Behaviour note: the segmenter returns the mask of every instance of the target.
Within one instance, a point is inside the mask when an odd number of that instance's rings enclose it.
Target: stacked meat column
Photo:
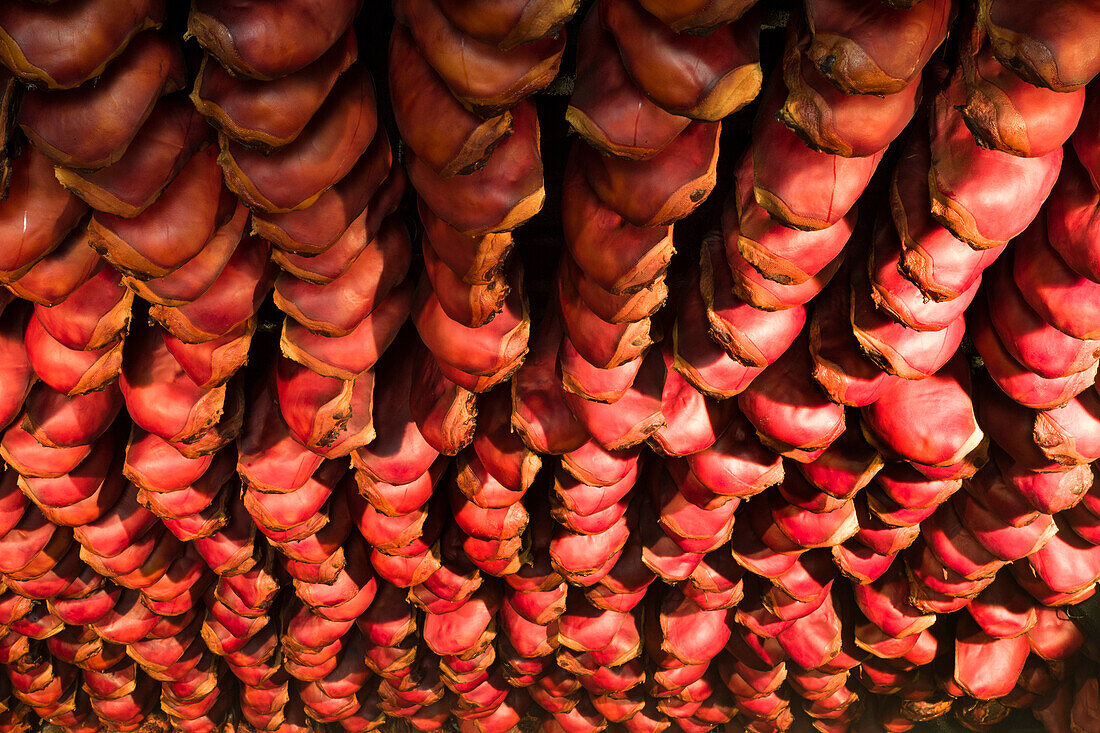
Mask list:
[[[934,223],[912,248],[896,215],[906,265],[913,253],[912,278],[936,300],[973,298],[982,271],[1010,245],[1014,250],[991,266],[968,318],[971,337],[987,371],[975,385],[980,420],[992,439],[988,462],[952,497],[921,523],[920,538],[909,551],[910,592],[927,613],[966,607],[944,664],[955,671],[944,690],[1014,707],[1029,705],[1053,685],[1048,671],[1082,642],[1079,634],[1058,607],[1090,594],[1098,569],[1086,493],[1093,482],[1092,472],[1080,463],[1096,453],[1088,438],[1097,422],[1089,413],[1095,356],[1087,343],[1096,315],[1080,310],[1067,320],[1068,304],[1048,290],[1055,281],[1081,293],[1096,285],[1067,265],[1064,257],[1089,257],[1081,239],[1064,237],[1069,190],[1091,191],[1074,152],[1089,145],[1065,144],[1070,136],[1086,138],[1090,134],[1083,83],[1096,74],[1058,57],[1075,83],[1036,70],[1016,56],[1024,46],[1004,45],[1004,33],[1022,23],[1011,8],[981,5],[961,62],[934,103],[930,154],[917,164],[931,168],[927,180]],[[1018,187],[991,197],[983,176],[1011,176]],[[1043,19],[1030,18],[1028,43],[1047,41]],[[996,657],[1004,674],[988,677],[979,661]],[[990,610],[1007,606],[1018,610],[1010,621]],[[902,492],[896,506],[921,504]],[[948,153],[968,164],[945,163]],[[937,237],[944,245],[921,247]]]
[[[532,448],[563,456],[554,477],[551,512],[558,525],[549,546],[552,565],[576,589],[569,592],[556,628],[557,670],[532,686],[532,696],[551,716],[550,729],[588,729],[613,721],[634,730],[666,727],[674,719],[685,728],[727,722],[735,711],[708,664],[728,638],[727,609],[740,599],[740,570],[718,549],[729,540],[736,503],[731,497],[698,498],[697,508],[667,480],[658,460],[641,466],[642,441],[671,457],[697,453],[713,444],[731,418],[732,404],[710,401],[675,370],[671,338],[653,350],[662,330],[657,311],[667,298],[666,271],[673,253],[673,223],[694,211],[714,187],[721,119],[751,101],[761,85],[754,14],[736,21],[744,7],[727,7],[709,23],[697,15],[699,35],[679,34],[636,2],[602,2],[580,24],[577,80],[566,118],[584,139],[575,142],[568,161],[562,201],[565,248],[558,271],[556,299],[538,333],[530,362],[516,375],[513,424]],[[648,599],[644,614],[638,605],[657,576],[680,586]],[[639,664],[644,638],[652,669]]]
[[[232,377],[244,362],[257,322],[254,312],[270,291],[276,263],[332,280],[348,267],[401,197],[401,176],[378,196],[370,218],[361,214],[387,174],[391,159],[384,134],[375,142],[373,94],[367,74],[354,62],[353,2],[304,43],[303,56],[283,59],[264,51],[264,37],[238,48],[242,24],[273,19],[269,27],[296,28],[295,18],[220,17],[200,4],[191,10],[190,31],[214,53],[204,60],[191,100],[171,93],[184,83],[179,50],[157,32],[143,33],[111,63],[97,85],[55,81],[46,70],[30,68],[27,78],[73,89],[28,92],[18,120],[34,145],[11,166],[19,195],[9,199],[12,218],[29,205],[54,207],[35,243],[7,275],[13,289],[42,312],[16,319],[27,331],[24,364],[39,368],[68,401],[43,393],[31,423],[24,419],[5,436],[12,458],[35,484],[27,493],[72,526],[84,561],[133,593],[110,593],[96,618],[76,617],[112,643],[129,644],[130,654],[153,678],[166,681],[161,706],[184,726],[211,725],[232,697],[218,692],[216,663],[197,651],[198,631],[243,681],[242,708],[250,722],[264,730],[286,724],[287,681],[276,654],[281,630],[266,621],[277,588],[270,553],[254,541],[253,522],[270,531],[306,608],[332,623],[320,631],[288,619],[288,649],[329,651],[306,661],[302,674],[314,675],[339,650],[317,640],[342,634],[374,593],[364,551],[355,556],[354,577],[343,573],[347,513],[316,514],[344,471],[333,464],[301,495],[321,499],[307,510],[279,499],[311,476],[279,475],[292,433],[270,439],[281,422],[261,410],[242,447],[241,474],[251,479],[240,502],[233,441],[241,427],[245,399]],[[301,442],[311,471],[327,456],[340,456],[370,439],[370,363],[346,363],[349,345],[323,339],[345,323],[319,327],[308,288],[289,279],[279,303],[314,328],[285,331],[284,350],[314,371],[279,368],[284,382],[298,380],[279,406]],[[134,693],[135,674],[110,676],[89,689],[105,720],[137,726],[157,698]],[[310,675],[302,696],[314,717],[332,720],[358,713],[359,664],[326,670],[335,677],[322,696],[308,694],[319,682]],[[77,453],[80,435],[60,435],[80,415],[87,443],[111,422],[113,398],[124,399],[135,424],[124,457],[111,464],[109,442],[87,459]],[[408,287],[374,323],[358,330],[362,343],[377,335],[376,353],[384,349],[408,314]],[[36,32],[56,19],[16,9],[4,29],[31,51]],[[110,108],[133,110],[115,139],[72,129]],[[113,32],[159,24],[164,7],[134,3],[133,16],[111,18]],[[136,319],[119,388],[111,383],[118,373],[134,292],[150,303],[150,325]],[[295,94],[294,114],[273,120],[261,111],[270,99]],[[207,565],[219,575],[205,620],[187,614],[212,581]],[[396,281],[408,244],[399,235],[386,239]],[[80,199],[52,186],[49,157],[56,165],[56,178],[96,210],[85,226]],[[360,407],[350,428],[342,404],[318,410],[333,394]],[[358,217],[363,224],[331,258],[312,257],[329,250]],[[283,259],[259,238],[242,238],[248,223],[253,208],[252,228],[282,245]],[[58,454],[29,455],[22,435],[37,436]],[[163,538],[165,527],[189,545],[182,556],[169,562],[180,546]],[[102,518],[80,515],[81,508],[115,504]],[[219,146],[195,106],[224,132]],[[120,478],[119,486],[93,481],[97,470]],[[59,454],[63,447],[83,468],[75,474]],[[303,708],[293,708],[289,725],[304,725]],[[351,663],[363,654],[357,648],[344,657]]]
[[[534,103],[524,98],[555,79],[565,47],[564,24],[576,10],[576,2],[513,3],[489,11],[460,1],[410,0],[395,4],[396,25],[390,41],[390,92],[423,230],[420,243],[425,267],[414,297],[413,319],[422,344],[394,367],[389,384],[395,407],[377,441],[358,453],[359,485],[365,500],[359,527],[373,547],[379,573],[395,586],[409,589],[409,625],[415,630],[416,609],[422,610],[420,634],[425,645],[394,674],[381,667],[383,707],[426,731],[457,715],[463,730],[505,731],[517,723],[529,704],[528,694],[511,689],[532,684],[542,666],[531,667],[549,648],[533,648],[542,634],[518,633],[513,623],[548,625],[560,612],[545,591],[565,586],[542,558],[541,570],[527,570],[529,513],[523,498],[540,467],[539,455],[512,434],[509,380],[528,356],[530,320],[519,258],[510,257],[514,231],[541,209],[545,198],[538,117]],[[537,602],[521,617],[511,612],[510,600],[527,590]],[[384,644],[408,648],[407,629]],[[452,474],[438,455],[457,457]],[[401,466],[391,458],[390,447],[402,449]],[[501,643],[502,630],[520,649]]]
[[[1039,481],[1037,475],[1014,468],[1019,483],[1045,494],[1034,506],[1000,507],[1007,520],[994,520],[981,503],[1006,494],[989,483],[997,474],[992,464],[970,479],[986,460],[986,441],[976,421],[967,366],[955,352],[962,338],[962,312],[975,296],[982,271],[1003,250],[1005,242],[1025,230],[1049,192],[1060,161],[1060,147],[1076,123],[1081,100],[1053,94],[1042,103],[1059,110],[1056,129],[1034,120],[1031,140],[1016,140],[1016,156],[1027,150],[1028,159],[1013,159],[1005,146],[987,142],[1021,121],[1030,100],[1049,92],[1029,88],[993,64],[977,30],[966,59],[932,106],[932,155],[924,153],[923,124],[910,134],[908,149],[893,178],[890,200],[893,222],[881,215],[873,230],[867,271],[871,288],[858,270],[852,280],[851,320],[859,347],[879,368],[860,358],[849,334],[825,330],[832,318],[815,318],[810,334],[816,377],[833,400],[862,409],[863,433],[887,459],[903,459],[909,464],[890,463],[856,501],[860,528],[853,540],[833,549],[838,566],[859,583],[855,601],[870,623],[855,627],[855,643],[873,655],[861,665],[865,685],[873,692],[893,693],[902,687],[911,700],[882,713],[886,719],[917,715],[929,699],[927,665],[936,658],[954,667],[956,685],[948,691],[988,699],[1012,693],[1033,637],[1024,635],[1028,625],[996,628],[986,609],[1020,593],[1009,579],[994,575],[1001,564],[1036,551],[1039,565],[1055,525],[1041,514],[1066,508],[1056,504],[1057,487],[1073,481]],[[934,617],[919,615],[955,610],[966,605],[977,626],[960,625],[957,635],[940,641],[926,629]],[[1004,656],[1009,672],[990,685],[969,653],[978,649]],[[1035,597],[1065,602],[1081,582],[1091,586],[1090,563],[1083,554],[1059,549],[1063,556],[1080,558],[1083,578],[1058,578],[1067,584],[1064,596],[1041,593]],[[1021,187],[998,201],[988,196],[989,184],[977,171],[1018,180]],[[1019,542],[1011,548],[973,542],[973,526],[989,544],[996,529],[1019,528]],[[955,416],[948,431],[941,419],[922,425],[920,406],[931,399]],[[979,310],[975,339],[989,368],[987,327]],[[1027,418],[1006,418],[981,415],[990,428],[1032,424]],[[841,294],[826,293],[822,306],[838,316],[848,307]],[[892,561],[894,553],[917,541],[906,553],[908,580]],[[809,15],[815,38],[828,32],[812,2]],[[982,390],[982,413],[1006,401]],[[963,484],[969,491],[935,509]],[[1022,690],[1010,704],[1026,704],[1031,697]],[[1006,151],[978,148],[970,129],[988,146]],[[987,111],[992,99],[1000,106],[992,119]],[[872,460],[863,478],[879,469]],[[900,414],[908,416],[904,425],[895,422]]]
[[[330,9],[322,22],[296,16],[297,8],[267,8],[265,18],[196,3],[187,28],[207,51],[191,96],[196,107],[219,131],[220,163],[227,185],[252,212],[252,231],[263,239],[266,283],[274,283],[274,304],[286,314],[280,336],[281,358],[252,392],[237,465],[245,489],[238,510],[264,534],[248,572],[218,582],[206,627],[242,683],[241,709],[251,725],[264,730],[306,728],[306,717],[358,731],[376,725],[382,715],[364,658],[364,639],[354,624],[372,603],[377,590],[368,547],[352,524],[356,485],[345,460],[374,437],[374,367],[408,318],[413,285],[404,278],[412,254],[405,226],[390,215],[401,200],[405,182],[379,121],[374,88],[351,25],[360,6],[348,1]],[[274,99],[284,112],[276,117],[267,113]],[[272,53],[272,48],[290,48],[294,53]]]
[[[10,322],[24,327],[25,361],[43,380],[32,389],[21,416],[5,415],[4,455],[12,467],[7,485],[21,490],[60,526],[24,565],[9,568],[12,586],[28,598],[55,596],[47,624],[25,629],[56,648],[56,656],[83,668],[83,692],[65,688],[72,677],[57,669],[55,682],[40,688],[27,677],[14,681],[43,716],[76,728],[87,709],[121,729],[135,729],[159,699],[171,716],[199,728],[220,717],[230,698],[218,697],[218,666],[197,636],[201,618],[193,608],[212,577],[195,549],[183,550],[169,531],[188,541],[215,534],[226,521],[215,499],[232,470],[232,454],[224,456],[204,493],[149,494],[123,476],[127,426],[113,423],[121,405],[149,386],[129,374],[118,380],[134,296],[124,282],[151,301],[175,310],[197,299],[217,278],[222,265],[191,266],[190,261],[220,229],[232,253],[247,218],[224,191],[206,127],[178,91],[186,81],[178,43],[156,30],[130,35],[161,24],[165,10],[156,3],[134,3],[104,23],[104,44],[75,64],[35,54],[42,33],[55,26],[47,13],[12,7],[3,20],[7,34],[27,51],[20,77],[39,86],[23,95],[16,120],[30,142],[12,164],[5,221],[36,221],[33,242],[6,265],[5,280],[11,291],[35,304]],[[179,360],[163,344],[169,333],[149,327],[128,348],[157,357],[159,370],[182,377],[182,392],[158,406],[130,407],[177,458],[213,453],[233,437],[233,418],[220,422],[232,367],[207,363],[201,349],[179,341]],[[107,134],[90,134],[82,129],[118,109],[127,110]],[[171,321],[181,329],[204,326],[202,306]],[[193,217],[176,220],[182,198],[193,197]],[[204,375],[189,383],[180,360]],[[175,491],[188,486],[160,484],[154,490]],[[161,523],[144,505],[154,506],[166,519]],[[238,397],[233,408],[238,423],[243,405]],[[32,522],[37,510],[29,509],[20,521]],[[193,275],[172,277],[185,264]]]
[[[675,363],[690,382],[719,400],[737,395],[738,416],[731,417],[727,431],[738,438],[733,448],[720,441],[673,470],[703,488],[721,485],[713,469],[723,466],[738,478],[736,493],[746,497],[778,484],[748,505],[733,545],[734,560],[746,570],[745,593],[728,646],[731,657],[719,667],[739,710],[760,730],[787,727],[792,719],[784,679],[807,701],[803,709],[821,726],[844,726],[861,711],[857,686],[847,683],[848,672],[862,657],[839,622],[851,602],[831,590],[837,566],[849,573],[851,547],[861,547],[858,494],[882,466],[882,458],[857,435],[845,435],[846,407],[874,400],[891,377],[877,377],[847,330],[828,341],[819,324],[832,324],[825,312],[847,321],[850,264],[844,265],[846,245],[858,227],[854,206],[873,176],[886,146],[904,129],[919,103],[922,67],[945,36],[950,13],[947,3],[922,3],[916,11],[901,11],[869,2],[857,15],[831,3],[809,3],[803,15],[792,13],[781,68],[767,85],[750,147],[741,159],[722,216],[722,233],[704,239],[697,279],[681,303],[674,334]],[[905,21],[926,31],[924,45],[906,49],[916,56],[881,74],[881,88],[856,90],[825,74],[845,74],[844,51],[858,58],[859,39],[901,28],[899,13],[909,13]],[[804,306],[832,281],[823,298],[811,325]],[[853,362],[869,374],[857,384],[841,369]],[[821,47],[841,57],[835,67],[816,63]],[[751,430],[780,460],[746,440]],[[858,90],[882,96],[854,96]]]

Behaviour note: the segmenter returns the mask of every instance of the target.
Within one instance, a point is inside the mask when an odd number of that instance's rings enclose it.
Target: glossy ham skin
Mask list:
[[[0,12],[0,59],[20,77],[30,82],[45,84],[49,89],[71,89],[101,74],[108,63],[124,51],[132,38],[145,29],[159,27],[167,17],[164,0],[127,0],[121,4],[107,0],[93,2],[54,4],[35,4],[9,3]]]
[[[394,351],[387,354],[376,370],[375,424],[378,435],[376,440],[357,451],[352,461],[366,479],[397,486],[411,484],[426,473],[439,453],[421,437],[409,409],[413,375],[401,353],[401,347],[408,348],[409,340],[407,335],[398,338]]]
[[[908,124],[921,100],[922,88],[921,74],[917,74],[901,89],[886,96],[845,94],[818,70],[809,59],[810,37],[806,32],[799,33],[799,26],[791,23],[782,65],[784,82],[789,91],[785,102],[779,113],[780,119],[814,149],[847,157],[860,157],[874,154],[891,143]]]
[[[378,303],[377,307],[345,336],[330,337],[314,333],[293,319],[285,319],[279,346],[284,355],[323,375],[344,379],[350,379],[372,367],[387,348],[409,316],[414,289],[412,281],[408,281],[396,288]]]
[[[20,298],[45,306],[58,305],[81,286],[97,271],[100,261],[98,254],[91,248],[86,223],[72,230],[62,243],[51,253],[39,261],[19,279],[8,285],[9,290]]]
[[[963,74],[957,72],[935,98],[932,111],[931,166],[928,178],[933,216],[958,237],[975,249],[988,249],[1002,245],[1021,233],[1035,217],[1052,189],[1062,163],[1061,146],[1040,158],[1023,158],[1000,151],[980,148],[957,108],[965,103],[966,95]],[[994,196],[985,182],[993,177],[1013,184],[998,187]]]
[[[331,282],[345,273],[370,241],[377,235],[384,219],[395,211],[399,204],[405,188],[405,178],[400,167],[394,169],[359,216],[351,222],[330,247],[316,255],[296,254],[286,250],[272,248],[271,259],[283,270],[304,281],[314,283],[324,283]]]
[[[810,460],[837,439],[845,429],[845,416],[843,408],[827,400],[811,375],[812,369],[807,340],[804,336],[795,340],[782,357],[769,366],[738,398],[739,407],[756,429],[758,435],[764,443],[782,454],[804,462]]]
[[[323,55],[307,68],[278,80],[265,82],[233,76],[211,56],[205,56],[197,74],[190,96],[196,108],[216,127],[238,141],[268,148],[277,148],[292,142],[322,105],[339,77],[358,58],[358,48],[354,34],[350,30]]]
[[[1100,338],[1100,284],[1080,275],[1068,266],[1050,243],[1043,221],[1039,219],[1020,237],[1014,254],[1012,272],[1014,281],[1026,301],[1042,319],[1064,333],[1077,339],[1094,340]]]
[[[847,215],[867,185],[882,158],[883,150],[861,158],[850,158],[818,152],[807,148],[803,141],[773,115],[783,104],[785,87],[780,76],[775,73],[770,80],[754,125],[752,148],[755,198],[757,203],[781,223],[793,228],[808,231],[822,230],[834,225]]]
[[[1094,45],[1084,40],[1100,26],[1100,12],[1093,4],[1079,0],[1063,0],[1042,5],[1005,0],[983,0],[979,4],[979,20],[991,39],[993,50],[999,61],[1029,83],[1059,92],[1070,92],[1081,88],[1100,72],[1100,55]]]
[[[729,269],[726,265],[721,240],[716,236],[704,237],[700,255],[700,292],[706,305],[711,336],[726,350],[730,357],[750,367],[765,367],[777,360],[802,330],[807,318],[805,307],[799,306],[776,311],[756,309],[733,295]]]
[[[152,304],[168,306],[182,306],[200,298],[212,287],[243,241],[247,247],[253,244],[242,236],[249,220],[248,209],[239,202],[232,216],[219,226],[215,230],[200,252],[177,269],[166,275],[145,280],[140,280],[132,276],[126,276],[124,280],[128,288]]]
[[[924,0],[911,9],[890,8],[886,3],[861,0],[808,0],[807,15],[812,37],[808,58],[841,90],[850,94],[892,94],[900,91],[919,75],[932,55],[945,39],[955,11],[952,0]]]
[[[395,27],[390,40],[390,90],[396,121],[404,139],[422,161],[444,178],[473,171],[484,165],[494,148],[512,130],[512,116],[508,110],[485,120],[463,107],[424,58],[406,29],[400,25]]]
[[[422,240],[422,249],[425,265],[425,275],[432,281],[432,287],[445,313],[462,325],[475,328],[483,326],[490,322],[503,307],[504,300],[510,291],[503,272],[498,272],[496,278],[487,283],[467,284],[439,258],[426,240]]]
[[[551,312],[536,328],[527,357],[510,382],[513,403],[511,420],[512,428],[528,447],[540,453],[558,455],[578,448],[588,437],[584,428],[575,417],[565,401],[557,355],[563,332],[560,320]]]
[[[546,196],[540,147],[541,133],[534,104],[524,101],[512,109],[513,132],[495,148],[483,167],[465,175],[443,178],[417,156],[409,155],[409,179],[428,207],[441,219],[468,236],[483,236],[491,233],[511,231],[528,220],[542,209]]]
[[[668,112],[706,121],[716,121],[731,114],[752,100],[759,92],[762,80],[759,59],[759,41],[756,15],[751,13],[741,22],[722,26],[705,35],[678,34],[633,2],[618,0],[603,0],[599,5],[601,23],[613,36],[628,73],[648,97]]]
[[[1082,276],[1096,282],[1100,282],[1100,193],[1075,155],[1067,152],[1059,177],[1046,208],[1046,218],[1047,232],[1051,245],[1071,268]]]
[[[179,46],[171,37],[157,33],[147,33],[136,38],[126,51],[95,84],[59,92],[31,91],[23,96],[17,120],[28,138],[54,162],[68,167],[95,170],[114,163],[124,155],[130,143],[150,114],[159,96],[182,89],[186,82],[186,74]]]
[[[992,320],[988,304],[979,302],[968,317],[970,321],[969,332],[989,374],[1002,390],[1015,401],[1034,409],[1047,409],[1065,404],[1070,399],[1087,388],[1095,379],[1097,364],[1095,360],[1080,370],[1050,378],[1045,377],[1021,365],[1006,348],[991,324]]]
[[[442,78],[456,98],[468,108],[489,118],[512,106],[525,97],[549,84],[557,74],[565,48],[565,32],[547,36],[508,50],[482,42],[464,34],[449,21],[437,3],[431,0],[401,0],[394,5],[394,13],[398,21],[408,27],[412,37],[428,62]]]
[[[958,462],[978,447],[985,437],[978,423],[970,393],[969,374],[963,359],[957,356],[936,374],[922,380],[899,380],[886,390],[879,400],[862,410],[864,424],[882,447],[908,461],[933,466],[945,466]],[[916,415],[927,415],[931,420],[923,421]],[[926,406],[926,410],[915,410],[917,405]]]
[[[812,278],[828,266],[840,253],[849,239],[857,220],[858,207],[854,207],[846,216],[834,225],[823,230],[805,232],[790,228],[773,219],[769,213],[757,203],[754,193],[753,156],[746,152],[738,163],[735,176],[735,188],[726,199],[722,212],[722,230],[726,240],[727,259],[732,260],[733,249],[766,279],[782,284],[795,284],[802,283]]]
[[[493,0],[478,2],[471,0],[440,0],[437,4],[442,12],[460,31],[485,43],[493,44],[504,50],[540,39],[559,30],[575,13],[579,4],[578,0]]]
[[[378,124],[374,87],[368,72],[362,64],[357,64],[342,75],[317,113],[293,142],[267,155],[261,151],[247,148],[222,134],[218,159],[225,175],[226,185],[253,209],[276,214],[306,209],[349,172],[374,139]]]
[[[1046,379],[1056,379],[1089,369],[1100,357],[1100,341],[1077,339],[1064,333],[1046,322],[1030,305],[1013,280],[1011,262],[1003,261],[995,265],[985,294],[989,307],[990,320],[1003,347],[1020,365]]]
[[[1028,470],[1045,471],[1061,471],[1075,463],[1069,455],[1059,455],[1057,451],[1048,456],[1042,449],[1038,441],[1038,437],[1052,437],[1053,424],[1049,424],[1046,430],[1036,430],[1044,413],[1029,409],[1015,402],[996,388],[990,378],[979,381],[977,390],[979,415],[981,421],[998,447],[1007,453],[1017,465]],[[1060,408],[1056,408],[1053,413],[1057,414]]]
[[[145,327],[129,340],[127,346],[128,355],[141,354],[127,359],[120,383],[129,413],[142,428],[172,442],[193,442],[221,419],[226,393],[225,387],[203,390],[194,384],[168,350],[157,327]]]
[[[0,328],[0,351],[3,355],[0,365],[4,375],[3,386],[0,390],[0,424],[5,426],[13,420],[20,410],[34,380],[34,373],[24,345],[23,335],[28,319],[33,317],[27,305],[8,305],[0,314],[3,318],[3,324]]]
[[[721,124],[696,122],[690,125],[658,155],[645,161],[632,161],[600,154],[585,145],[582,155],[584,172],[590,185],[602,201],[632,224],[638,226],[657,226],[669,224],[690,214],[708,197],[716,183]]]
[[[578,78],[566,112],[566,119],[573,128],[592,145],[604,153],[632,160],[640,160],[654,157],[691,123],[688,118],[667,112],[648,99],[628,75],[612,36],[600,26],[598,8],[592,8],[582,22],[579,34]]]
[[[345,336],[358,326],[406,275],[412,252],[405,227],[393,218],[385,221],[379,234],[356,258],[346,273],[328,283],[316,284],[300,280],[287,273],[280,274],[275,283],[275,303],[282,310],[315,333],[328,336]]]
[[[222,385],[236,373],[246,362],[250,345],[255,331],[255,321],[249,321],[240,333],[231,332],[222,337],[198,344],[188,344],[167,333],[164,336],[166,344],[190,378],[202,388],[208,389]]]
[[[26,431],[20,425],[21,420],[17,418],[17,421],[9,426],[0,440],[0,453],[6,462],[21,475],[36,478],[58,478],[73,471],[91,452],[91,446],[81,446],[66,448],[51,448],[40,444]]]
[[[814,365],[813,375],[833,402],[853,407],[864,407],[875,402],[898,377],[884,370],[867,356],[849,327],[850,295],[847,283],[841,278],[831,284],[817,300],[809,330],[809,346]]]
[[[636,292],[645,287],[668,268],[674,250],[671,226],[641,227],[633,225],[601,201],[584,174],[578,141],[570,154],[562,194],[562,221],[566,246],[570,256],[584,274],[604,290],[616,295]]]
[[[1093,390],[1087,390],[1062,407],[1040,412],[1036,417],[1033,432],[1034,439],[1046,455],[1064,464],[1088,464],[1100,458],[1100,447],[1097,443],[1097,438],[1100,434],[1100,394]]]
[[[211,0],[194,0],[188,19],[188,33],[227,67],[241,76],[270,81],[301,70],[323,55],[344,33],[361,6],[361,0],[340,0],[334,3],[317,0],[293,0],[289,2],[258,0],[227,4]]]
[[[169,726],[188,732],[370,730],[402,717],[413,729],[497,733],[540,726],[547,731],[902,731],[949,712],[973,729],[999,729],[1031,708],[1054,730],[1093,727],[1100,691],[1089,666],[1099,651],[1076,616],[1100,583],[1100,331],[1098,247],[1100,132],[1095,94],[1031,86],[990,51],[960,59],[974,15],[1007,0],[807,0],[784,9],[730,0],[408,0],[390,5],[334,0],[299,39],[272,19],[322,7],[313,0],[187,0],[164,30],[138,32],[94,80],[64,91],[0,70],[0,193],[6,154],[14,181],[0,212],[0,332],[0,733],[46,726],[85,733]],[[161,34],[176,44],[190,4],[210,19],[186,59],[207,119],[182,89],[158,96],[120,159],[97,170],[59,166],[4,117],[20,97],[104,93],[131,53]],[[937,8],[961,8],[950,41],[899,90],[884,96],[843,92],[813,60],[805,12],[830,6],[876,61],[924,56],[898,40]],[[708,122],[725,104],[722,50],[744,34],[776,74],[759,107]],[[286,61],[255,56],[281,39],[317,52],[311,63],[270,80],[254,76]],[[578,33],[551,90],[526,96],[510,82],[541,76],[568,33]],[[262,172],[266,194],[315,192],[271,211],[238,195]],[[94,6],[102,0],[6,0],[26,16]],[[356,112],[335,103],[352,81],[367,90],[367,73],[384,98]],[[936,202],[985,210],[969,243]],[[253,166],[229,187],[218,156]],[[146,104],[134,102],[114,121],[133,128]],[[0,0],[0,64],[12,11]],[[1082,95],[1089,99],[1072,137],[1062,142]],[[1033,179],[1057,177],[1048,201]],[[108,134],[79,145],[119,148]],[[790,22],[786,48],[774,24]]]
[[[278,364],[276,375],[276,387],[283,416],[292,434],[301,443],[315,452],[328,456],[347,455],[352,450],[370,442],[375,434],[371,417],[374,375],[369,371],[357,376],[354,380],[343,380],[319,375],[288,359],[281,359]]]
[[[212,464],[213,456],[209,455],[194,459],[185,458],[168,443],[158,436],[133,426],[126,446],[122,470],[126,478],[143,490],[169,492],[184,489],[202,477]]]
[[[269,291],[277,269],[270,260],[270,248],[267,243],[255,238],[249,238],[236,248],[214,281],[202,295],[189,303],[175,307],[155,305],[150,308],[150,318],[160,323],[179,340],[193,344],[205,342],[245,330]]]
[[[477,395],[447,378],[427,349],[423,348],[408,351],[409,364],[405,367],[414,372],[414,383],[422,385],[423,389],[410,390],[409,400],[410,414],[425,441],[438,452],[447,455],[455,455],[473,440],[477,416]]]
[[[905,379],[919,380],[937,372],[956,352],[966,331],[965,319],[961,314],[940,330],[918,331],[904,326],[876,307],[871,295],[872,289],[862,267],[852,280],[850,322],[854,333],[864,352],[883,369]]]
[[[775,311],[794,308],[807,303],[819,294],[838,271],[844,260],[846,254],[842,251],[810,277],[800,282],[786,283],[767,277],[736,250],[725,248],[725,259],[732,276],[732,285],[735,295],[754,307],[764,310]],[[728,234],[729,240],[738,236],[738,232],[734,230]]]
[[[41,384],[31,391],[26,400],[23,427],[41,443],[50,447],[61,448],[94,443],[113,420],[122,404],[117,387],[113,385],[101,391],[70,397]]]
[[[962,54],[967,90],[967,103],[962,112],[975,136],[983,145],[1024,157],[1040,157],[1059,147],[1070,137],[1080,118],[1085,99],[1084,88],[1073,92],[1054,91],[1030,84],[997,61],[991,49],[987,45],[975,54],[970,47]]]
[[[710,336],[706,304],[699,290],[699,272],[694,267],[678,300],[678,314],[671,338],[664,343],[673,353],[672,366],[700,391],[715,399],[725,399],[740,393],[763,369],[759,367],[750,367],[732,358],[719,343]]]
[[[352,169],[306,209],[280,214],[253,213],[252,224],[255,233],[271,242],[277,248],[287,252],[305,255],[317,255],[335,247],[340,238],[364,211],[370,211],[365,221],[377,223],[396,206],[403,191],[404,177],[392,170],[392,152],[388,137],[383,130],[377,133],[374,140]],[[387,182],[396,195],[396,200],[388,202]]]
[[[106,264],[101,262],[90,278],[59,304],[51,307],[36,305],[35,314],[39,326],[64,347],[73,350],[91,350],[103,348],[120,341],[119,336],[126,328],[130,320],[133,293],[123,286],[119,274]]]
[[[510,279],[511,290],[503,311],[484,327],[475,329],[467,328],[448,318],[425,280],[421,282],[414,300],[413,320],[422,339],[439,362],[444,374],[473,391],[484,391],[510,377],[521,364],[527,352],[530,323],[526,297],[522,288],[522,269],[514,267]]]
[[[978,251],[960,240],[932,216],[927,172],[932,162],[927,133],[921,125],[910,132],[890,182],[890,210],[903,250],[901,265],[905,275],[915,282],[930,299],[940,302],[956,298],[973,286],[983,271],[1003,252],[1006,244]]]
[[[949,300],[938,302],[928,299],[918,285],[904,275],[901,265],[904,249],[898,242],[893,224],[888,217],[880,217],[876,223],[867,265],[871,280],[871,296],[876,306],[901,324],[918,331],[933,331],[945,329],[960,317],[976,296],[981,280],[980,275],[971,286],[957,297]]]
[[[471,285],[491,283],[498,279],[514,246],[513,238],[510,232],[499,232],[478,236],[466,235],[435,215],[423,200],[419,198],[417,207],[424,230],[424,246],[430,246],[436,256],[464,282]]]
[[[585,399],[574,394],[566,394],[565,399],[576,417],[599,444],[607,451],[617,451],[632,447],[647,438],[665,424],[661,403],[663,362],[659,354],[653,351],[644,360],[641,369],[632,386],[618,401],[610,405]]]
[[[671,29],[678,33],[704,34],[717,27],[736,20],[748,10],[754,3],[750,0],[639,0],[640,5],[667,24]]]
[[[304,484],[321,464],[322,458],[304,447],[291,436],[275,402],[274,379],[260,385],[251,396],[251,408],[239,443],[238,471],[248,485],[257,489],[277,493],[288,493]]]
[[[610,323],[625,323],[641,320],[653,315],[666,302],[668,295],[668,284],[665,275],[659,275],[650,283],[636,292],[628,294],[614,294],[605,290],[582,272],[569,257],[563,257],[561,264],[562,270],[561,277],[568,277],[572,282],[581,301],[600,318]]]
[[[140,279],[162,277],[172,272],[197,255],[223,220],[232,215],[234,204],[224,190],[217,161],[217,148],[209,144],[204,150],[193,155],[178,175],[155,202],[135,218],[129,219],[101,212],[94,215],[90,228],[94,248],[118,269]]]
[[[28,146],[12,165],[11,183],[7,196],[0,204],[0,235],[8,244],[0,255],[0,282],[11,282],[27,272],[34,264],[61,244],[67,234],[79,223],[87,208],[80,200],[62,187],[54,176],[49,160],[33,146]]]
[[[651,319],[645,316],[636,321],[609,323],[600,318],[581,298],[573,282],[569,277],[565,268],[559,268],[557,300],[566,334],[571,345],[584,360],[599,369],[615,369],[640,357],[652,343],[650,332]]]
[[[54,169],[58,180],[96,210],[126,218],[136,217],[156,200],[167,186],[175,179],[194,153],[212,140],[211,132],[189,101],[177,95],[159,101],[122,156],[115,163],[97,171],[84,171],[61,167]]]

